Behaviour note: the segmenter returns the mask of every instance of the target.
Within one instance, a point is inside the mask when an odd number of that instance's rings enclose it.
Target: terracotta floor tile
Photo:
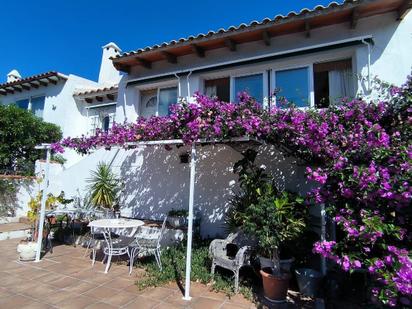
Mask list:
[[[125,309],[149,309],[154,308],[159,305],[160,305],[161,302],[157,300],[154,300],[149,298],[145,298],[141,296],[138,296],[135,300],[123,307]]]
[[[127,304],[136,299],[138,295],[122,291],[116,291],[113,295],[102,298],[102,301],[109,304],[117,306],[122,306]]]
[[[213,291],[209,291],[209,290],[205,292],[200,296],[203,297],[209,298],[213,299],[220,300],[222,301],[227,299],[227,297],[224,293],[220,293]]]
[[[123,290],[128,287],[132,285],[134,285],[134,283],[133,281],[129,279],[120,278],[116,278],[104,284],[103,286],[119,290]]]
[[[13,295],[6,298],[0,299],[0,308],[8,308],[6,309],[16,308],[16,309],[21,307],[31,302],[33,302],[33,300],[24,296],[18,295],[17,296]]]
[[[221,307],[222,303],[222,301],[208,298],[200,297],[198,300],[191,305],[191,308],[196,309],[217,309]]]
[[[57,280],[49,282],[49,284],[53,285],[54,287],[62,289],[63,288],[67,288],[67,287],[81,283],[81,281],[77,279],[70,277],[64,277]]]
[[[55,305],[62,303],[66,301],[71,301],[71,300],[76,298],[78,295],[77,293],[72,293],[62,290],[58,290],[47,295],[42,298],[41,301],[48,304]]]
[[[82,294],[95,288],[96,288],[96,285],[91,283],[79,281],[81,282],[67,287],[63,289],[66,291],[72,293]]]
[[[171,289],[161,287],[157,287],[155,288],[151,288],[145,289],[141,295],[145,297],[148,297],[157,300],[162,300],[175,293],[175,291]]]
[[[99,300],[119,292],[116,290],[105,287],[97,287],[94,289],[90,290],[83,294],[82,295],[88,296]]]
[[[95,298],[88,297],[83,295],[80,295],[73,299],[66,300],[56,305],[58,308],[65,309],[83,309],[89,306],[98,302]]]
[[[181,308],[185,308],[189,307],[198,300],[198,297],[192,297],[191,301],[187,301],[183,299],[184,294],[180,291],[176,291],[175,293],[163,300],[165,302],[164,303],[173,305]]]
[[[113,309],[118,308],[118,306],[114,306],[112,305],[100,302],[93,304],[87,307],[87,309]]]
[[[227,302],[229,304],[239,305],[248,307],[249,308],[251,303],[250,301],[246,299],[243,295],[239,294],[237,294],[230,297],[229,298]]]
[[[20,306],[19,309],[51,309],[55,307],[51,306],[51,305],[36,301],[31,301],[31,302],[25,305]]]
[[[53,286],[40,283],[38,283],[37,286],[27,289],[23,290],[25,291],[19,292],[23,295],[31,297],[35,299],[41,300],[48,295],[49,295],[56,292],[54,291],[56,290]]]

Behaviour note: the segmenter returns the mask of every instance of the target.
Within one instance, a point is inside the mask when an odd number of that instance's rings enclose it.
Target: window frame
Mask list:
[[[266,75],[267,70],[262,69],[264,70],[258,70],[254,71],[252,70],[247,72],[230,74],[230,101],[235,103],[236,99],[235,86],[235,82],[236,78],[240,77],[244,77],[256,75],[262,75],[262,102],[258,102],[265,106],[265,99],[267,98],[268,88],[268,82],[267,73]]]
[[[22,97],[16,100],[15,101],[16,105],[18,101],[27,100],[28,100],[28,106],[26,110],[32,112],[32,99],[43,97],[44,97],[43,113],[43,117],[42,115],[41,119],[44,119],[44,114],[46,103],[46,97],[48,97],[44,94],[41,94],[37,95],[25,97]]]
[[[176,88],[177,95],[177,99],[176,103],[178,103],[179,99],[179,86],[178,85],[174,86],[170,86],[158,87],[157,90],[157,101],[156,114],[154,115],[159,116],[159,111],[160,95],[160,91],[165,89],[169,89]],[[169,115],[168,113],[167,115],[163,115],[165,116]]]
[[[278,66],[274,68],[270,69],[272,70],[271,77],[271,85],[272,91],[276,89],[277,88],[276,77],[276,73],[279,72],[291,70],[303,69],[307,69],[308,79],[308,91],[307,95],[309,105],[304,107],[296,107],[300,109],[304,109],[313,108],[315,105],[314,83],[313,70],[313,62],[312,62],[310,63],[309,63],[298,65]],[[271,104],[274,104],[274,106],[277,106],[277,100],[276,96],[271,99]]]

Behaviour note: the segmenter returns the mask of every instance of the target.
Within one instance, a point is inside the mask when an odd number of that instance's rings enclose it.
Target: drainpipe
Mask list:
[[[180,77],[177,73],[174,73],[175,76],[178,80],[178,97],[181,97],[181,92]]]
[[[371,63],[371,43],[368,42],[364,39],[362,39],[361,42],[366,45],[367,45],[368,51],[368,69],[367,67],[368,72],[367,79],[367,84],[368,86],[367,89],[369,95],[371,91],[371,69],[370,71]]]
[[[187,100],[189,100],[190,94],[190,83],[189,79],[192,73],[193,73],[192,69],[187,76],[186,78],[187,82]]]

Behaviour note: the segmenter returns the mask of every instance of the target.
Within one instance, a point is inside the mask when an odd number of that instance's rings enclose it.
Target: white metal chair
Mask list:
[[[161,257],[161,242],[165,232],[166,228],[167,215],[163,221],[160,231],[152,236],[147,236],[145,237],[141,234],[137,234],[134,241],[129,245],[129,255],[130,259],[129,266],[129,275],[132,273],[133,267],[136,257],[140,254],[147,256],[148,255],[154,255],[158,266],[160,270],[162,270]]]

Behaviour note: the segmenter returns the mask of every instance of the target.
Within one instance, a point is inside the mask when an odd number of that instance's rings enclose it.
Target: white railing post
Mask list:
[[[188,301],[191,300],[190,293],[190,287],[191,279],[190,281],[191,269],[192,242],[193,230],[193,217],[194,217],[193,213],[194,195],[195,182],[196,160],[197,162],[196,153],[196,147],[194,141],[192,145],[191,155],[190,176],[189,209],[188,223],[187,240],[186,268],[185,289],[185,294],[183,299]]]
[[[37,245],[36,256],[35,261],[38,262],[40,261],[43,236],[43,232],[45,216],[46,207],[47,193],[49,177],[49,169],[51,153],[51,149],[50,149],[49,145],[45,146],[44,146],[47,152],[46,160],[45,175],[43,188],[42,193],[42,195],[40,213],[38,225]]]

